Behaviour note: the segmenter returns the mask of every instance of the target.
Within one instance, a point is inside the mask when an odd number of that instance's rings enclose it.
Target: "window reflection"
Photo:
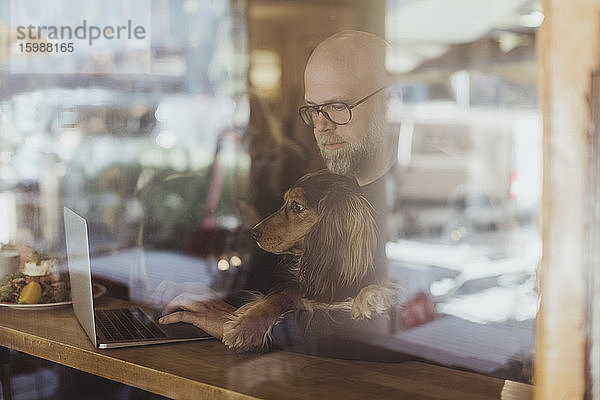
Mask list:
[[[86,216],[90,227],[96,275],[125,286],[112,292],[142,301],[161,281],[208,283],[222,297],[243,289],[268,290],[277,282],[278,259],[257,249],[247,230],[282,205],[281,195],[303,174],[323,166],[310,135],[297,116],[294,102],[302,103],[301,72],[305,61],[296,50],[313,47],[317,33],[302,37],[288,50],[260,43],[247,50],[246,19],[267,32],[294,13],[261,19],[261,13],[246,13],[245,2],[186,1],[182,3],[156,1],[152,4],[152,73],[145,75],[10,74],[6,59],[0,65],[0,242],[40,248],[64,260],[63,204]],[[406,350],[389,338],[402,339],[416,349],[432,346],[419,356],[428,358],[451,338],[493,339],[498,346],[483,354],[471,345],[453,349],[436,361],[456,366],[456,359],[480,358],[480,364],[460,366],[526,381],[533,348],[533,323],[537,310],[534,272],[540,257],[539,214],[541,171],[541,123],[537,108],[534,29],[543,17],[536,2],[519,1],[517,13],[507,14],[508,5],[488,10],[474,4],[472,10],[452,10],[453,18],[437,9],[424,9],[424,2],[386,1],[385,35],[390,44],[386,65],[395,78],[387,91],[387,123],[398,134],[397,162],[385,181],[389,214],[386,227],[389,278],[401,284],[406,301],[417,306],[414,314],[399,306],[390,325],[391,335],[378,344],[391,352]],[[458,14],[469,14],[482,25],[467,25]],[[411,23],[431,20],[436,29]],[[250,274],[250,263],[265,267]]]
[[[471,354],[484,361],[506,357],[511,365],[496,374],[514,374],[525,380],[530,378],[533,349],[533,329],[537,308],[535,273],[541,254],[539,219],[541,187],[541,119],[537,106],[534,31],[544,17],[536,2],[520,2],[520,9],[510,17],[505,5],[496,4],[498,13],[487,13],[483,2],[464,11],[438,1],[435,14],[422,3],[389,0],[387,4],[386,37],[392,44],[386,65],[397,77],[397,91],[403,93],[403,101],[391,100],[388,105],[388,122],[399,125],[398,165],[394,175],[393,213],[388,222],[387,252],[391,274],[404,284],[409,298],[426,294],[435,305],[436,319],[428,324],[401,330],[396,336],[425,346],[425,353],[445,349],[459,358],[475,346],[486,346],[488,351]],[[464,18],[447,18],[451,14],[465,12],[483,24],[467,24]],[[470,345],[459,346],[455,335],[470,337]],[[437,29],[426,29],[422,21],[430,21]],[[495,346],[488,338],[499,340]],[[419,20],[423,27],[414,26]]]
[[[203,276],[225,290],[248,261],[248,251],[241,247],[238,232],[242,223],[237,204],[246,196],[250,164],[246,135],[249,113],[246,79],[247,66],[245,1],[220,2],[200,1],[174,2],[150,1],[137,4],[131,18],[141,13],[152,18],[148,25],[151,42],[150,73],[120,74],[118,70],[96,69],[96,73],[57,73],[53,70],[43,74],[10,71],[12,57],[0,57],[0,199],[3,217],[0,221],[0,242],[7,247],[17,247],[23,254],[38,250],[60,261],[61,268],[66,269],[62,208],[66,205],[85,217],[89,225],[93,272],[96,276],[115,284],[113,295],[140,300],[163,279],[192,280]],[[52,3],[65,11],[63,25],[83,9],[89,13],[98,9],[100,3],[74,4],[66,0]],[[6,2],[0,7],[3,38],[15,39],[10,30],[11,2]],[[27,18],[43,22],[47,3],[17,10]],[[91,66],[88,52],[73,52],[73,63]],[[182,254],[174,260],[160,258],[160,254]],[[98,18],[118,18],[114,9]],[[191,273],[177,273],[187,268]],[[230,268],[224,268],[224,258]]]
[[[184,202],[200,204],[194,215],[202,215],[205,201],[199,188],[195,198],[185,198],[184,191],[157,194],[167,207],[178,210],[179,215],[149,212],[148,208],[160,200],[144,197],[151,184],[179,179],[184,175],[207,176],[219,143],[225,148],[219,158],[224,159],[225,169],[247,170],[249,163],[236,159],[233,166],[228,138],[220,139],[229,130],[239,130],[247,124],[248,117],[245,94],[245,23],[240,12],[243,2],[234,2],[230,5],[213,2],[188,2],[184,5],[151,2],[152,26],[152,73],[147,75],[98,75],[58,74],[45,76],[9,73],[8,64],[3,64],[1,109],[2,143],[2,189],[13,194],[17,220],[3,222],[4,242],[20,240],[49,250],[61,248],[62,223],[59,214],[61,204],[67,205],[87,216],[99,244],[122,247],[135,244],[138,227],[150,216],[149,226],[160,226],[194,216],[182,206]],[[147,244],[177,249],[175,244],[156,239]],[[230,214],[237,193],[229,193],[227,199]],[[200,17],[204,24],[193,23]],[[4,8],[6,19],[10,9]]]

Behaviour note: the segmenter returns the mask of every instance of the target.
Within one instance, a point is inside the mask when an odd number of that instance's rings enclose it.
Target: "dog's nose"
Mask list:
[[[262,230],[255,227],[251,229],[251,234],[252,238],[256,241],[260,240],[260,239],[262,235]]]

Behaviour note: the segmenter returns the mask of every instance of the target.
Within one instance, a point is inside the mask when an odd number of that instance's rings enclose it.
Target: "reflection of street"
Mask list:
[[[442,316],[427,324],[394,334],[388,345],[393,346],[396,351],[403,349],[408,353],[424,359],[445,365],[458,367],[519,381],[530,382],[531,378],[530,366],[532,362],[534,338],[533,332],[530,328],[504,324],[479,324],[450,316]]]
[[[534,325],[538,304],[535,282],[535,271],[541,256],[541,243],[539,231],[529,227],[505,231],[491,231],[469,236],[456,245],[443,244],[431,238],[422,238],[415,240],[403,240],[388,244],[386,250],[390,262],[389,275],[404,287],[405,298],[409,300],[419,292],[429,293],[435,304],[437,316],[432,322],[396,333],[393,338],[399,341],[393,345],[397,351],[399,346],[423,358],[448,365],[455,365],[517,380],[529,381],[534,339]]]
[[[512,230],[478,233],[455,245],[442,244],[427,238],[416,240],[388,243],[387,254],[391,261],[390,274],[404,286],[408,296],[418,291],[426,291],[435,299],[438,313],[450,314],[477,322],[523,321],[535,318],[537,303],[536,294],[534,290],[534,272],[541,255],[541,248],[539,232],[531,227]]]

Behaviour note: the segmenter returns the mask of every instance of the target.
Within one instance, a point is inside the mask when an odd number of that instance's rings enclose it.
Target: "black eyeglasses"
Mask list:
[[[310,127],[314,129],[316,126],[316,121],[320,112],[328,120],[337,125],[344,125],[350,122],[352,115],[352,109],[364,102],[385,88],[387,88],[384,86],[353,104],[349,105],[343,102],[332,102],[319,105],[310,105],[299,107],[299,114],[304,122]]]

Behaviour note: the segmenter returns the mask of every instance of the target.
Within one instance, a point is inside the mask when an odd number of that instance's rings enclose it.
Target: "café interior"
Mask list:
[[[113,2],[116,7],[104,7],[103,2],[39,1],[28,9],[15,0],[0,3],[0,357],[3,399],[323,398],[500,399],[600,398],[600,359],[594,355],[600,342],[600,280],[598,240],[598,170],[597,76],[600,23],[598,1],[483,0],[158,0]],[[216,340],[104,350],[96,349],[75,318],[69,297],[42,304],[22,304],[8,294],[14,272],[24,272],[26,254],[44,254],[69,289],[64,206],[86,219],[95,306],[148,301],[164,281],[178,286],[199,282],[225,297],[247,289],[265,292],[279,279],[279,265],[256,270],[256,265],[273,263],[273,256],[258,248],[250,233],[254,225],[281,207],[284,194],[302,175],[325,168],[312,131],[297,114],[304,99],[304,65],[319,42],[344,29],[374,33],[387,41],[385,65],[391,79],[385,91],[385,125],[398,137],[397,160],[385,179],[389,212],[385,223],[387,278],[399,286],[399,303],[391,310],[385,337],[367,337],[360,343],[382,359],[341,358],[276,349],[261,353],[236,353]],[[16,19],[25,16],[41,24],[58,24],[44,16],[55,16],[55,8],[67,16],[144,21],[148,36],[141,48],[90,48],[72,54],[65,68],[20,52]],[[421,315],[410,315],[408,304],[419,303]]]

